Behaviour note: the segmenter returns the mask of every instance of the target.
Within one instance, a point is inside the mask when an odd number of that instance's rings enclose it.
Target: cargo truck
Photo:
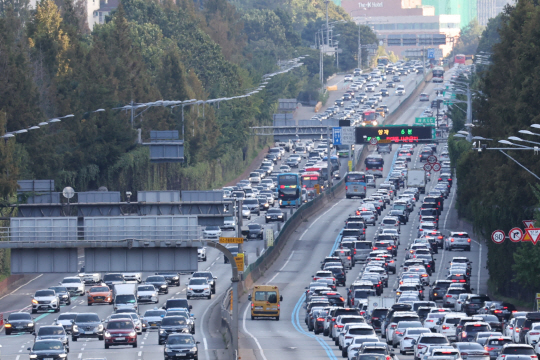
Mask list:
[[[418,188],[420,193],[425,194],[426,185],[427,183],[427,177],[426,172],[422,169],[410,169],[409,171],[408,169],[407,183],[407,187],[413,187]]]

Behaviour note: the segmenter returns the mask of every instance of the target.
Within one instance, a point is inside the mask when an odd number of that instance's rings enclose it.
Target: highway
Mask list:
[[[279,322],[271,320],[251,320],[247,298],[243,296],[240,311],[242,317],[240,327],[242,334],[240,338],[240,355],[243,360],[290,360],[308,356],[311,359],[328,359],[335,360],[341,357],[341,353],[330,338],[309,332],[304,322],[305,311],[304,306],[305,288],[311,280],[311,276],[320,268],[320,262],[339,245],[338,233],[343,227],[344,221],[359,205],[359,199],[341,199],[329,205],[318,214],[314,215],[296,231],[298,237],[290,240],[281,256],[257,283],[278,285],[284,300],[281,304],[281,317]],[[474,263],[471,284],[475,293],[486,293],[488,275],[485,266],[487,259],[486,249],[474,238],[471,252],[456,251],[452,252],[441,250],[435,255],[437,271],[431,276],[431,282],[444,278],[447,265],[453,256],[466,256]],[[460,230],[456,212],[454,208],[457,183],[453,185],[452,191],[445,203],[444,210],[441,215],[440,229],[446,234]],[[418,224],[417,207],[411,215],[409,222],[401,227],[401,244],[396,258],[398,265],[402,263],[407,244],[415,238]],[[411,124],[427,105],[416,101],[396,122],[400,124]],[[347,287],[355,280],[362,269],[362,265],[357,263],[355,267],[347,272]],[[397,281],[397,275],[390,275],[388,288],[384,290],[383,296],[393,296]],[[385,156],[385,176],[394,156],[395,151]],[[368,227],[366,239],[373,239],[377,227]],[[419,148],[417,147],[409,169],[417,166]],[[429,84],[426,92],[430,93],[439,84]],[[397,355],[400,359],[411,360],[413,355]],[[338,288],[342,295],[346,295],[345,288]],[[429,187],[436,185],[433,179]],[[368,189],[368,195],[375,190]]]
[[[330,253],[345,218],[358,205],[358,200],[341,199],[298,229],[299,236],[287,245],[287,250],[259,283],[271,282],[280,286],[284,297],[281,321],[275,322],[244,320],[248,303],[246,297],[242,297],[240,330],[240,343],[242,359],[268,360],[280,357],[296,358],[299,354],[326,358],[340,355],[327,339],[308,333],[303,322],[303,290],[319,266],[319,262]],[[190,300],[196,319],[196,340],[200,341],[199,356],[203,359],[225,358],[223,338],[220,332],[220,302],[226,290],[230,285],[231,270],[229,265],[223,263],[223,256],[213,249],[207,249],[208,262],[199,262],[199,270],[209,270],[218,277],[216,294],[209,300]],[[139,335],[138,348],[116,347],[105,350],[103,342],[96,339],[83,339],[70,343],[69,359],[86,359],[100,357],[123,360],[156,359],[162,357],[163,346],[158,345],[157,332],[153,330]],[[37,291],[58,284],[63,278],[75,274],[43,274],[0,299],[0,308],[6,318],[10,312],[23,311],[29,312],[31,296]],[[2,332],[0,339],[2,347],[2,359],[19,360],[28,360],[28,348],[34,342],[34,335],[24,334],[7,336]],[[112,307],[107,305],[87,307],[85,296],[73,298],[72,305],[62,307],[61,312],[96,312],[103,320],[112,313]],[[169,295],[160,295],[160,303],[156,305],[140,305],[140,314],[164,303],[166,299],[174,297],[185,297],[185,284],[190,276],[184,275],[181,279],[181,286],[170,290]],[[416,102],[396,123],[410,124],[427,104]],[[262,251],[263,241],[246,241],[244,248],[248,255],[248,262],[254,262],[258,248]],[[37,327],[52,324],[57,314],[51,313],[35,314]],[[457,221],[451,206],[445,206],[448,229]],[[402,82],[408,90],[422,78],[411,74]],[[393,92],[384,102],[392,109],[399,104],[401,97],[394,96]],[[485,251],[480,253],[477,243],[469,255],[472,259],[485,258]],[[354,280],[360,269],[358,265],[348,273],[348,283]],[[403,228],[405,234],[414,232],[416,224],[412,222]],[[451,257],[444,252],[437,257],[439,265]],[[485,284],[487,273],[473,278],[473,284],[478,281]],[[264,223],[263,216],[253,216],[251,222]],[[346,171],[348,159],[342,159],[342,174]],[[391,164],[393,153],[385,157],[385,163]],[[373,237],[375,227],[368,229],[368,238]],[[401,255],[405,246],[407,237],[402,239]],[[223,236],[235,236],[234,232],[224,232]],[[143,279],[152,274],[143,273]],[[271,224],[273,228],[277,230],[277,224]]]

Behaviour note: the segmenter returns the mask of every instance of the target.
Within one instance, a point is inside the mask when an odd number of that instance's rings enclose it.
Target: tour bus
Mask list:
[[[301,185],[303,189],[306,189],[307,193],[307,199],[310,200],[317,196],[317,186],[319,189],[319,193],[324,189],[327,183],[322,178],[319,172],[312,171],[310,172],[305,172],[301,174]]]
[[[279,322],[280,314],[280,303],[284,298],[280,295],[278,287],[273,285],[255,285],[251,294],[248,295],[248,300],[251,301],[251,319],[253,320],[258,317],[269,318],[267,317],[272,317]]]
[[[441,67],[435,67],[433,70],[433,77],[432,82],[435,83],[442,83],[444,80],[444,69]]]
[[[463,54],[459,54],[455,56],[454,63],[461,64],[465,65],[466,61],[466,56]]]
[[[305,169],[305,172],[317,172],[321,175],[322,179],[323,180],[328,181],[328,166],[327,162],[319,162]]]
[[[370,125],[374,126],[378,126],[378,121],[379,115],[376,111],[372,110],[366,110],[368,111],[364,111],[362,118],[362,126]]]
[[[364,172],[348,172],[345,178],[346,194],[346,198],[352,198],[353,196],[357,196],[362,198],[366,198],[366,181]]]
[[[300,206],[302,202],[301,197],[300,176],[296,173],[286,173],[277,175],[277,185],[276,189],[280,208],[288,206],[297,207],[295,206]]]
[[[376,177],[382,177],[383,175],[383,169],[384,161],[381,155],[375,154],[370,154],[370,155],[366,157],[365,161],[366,169],[366,173],[374,175]]]

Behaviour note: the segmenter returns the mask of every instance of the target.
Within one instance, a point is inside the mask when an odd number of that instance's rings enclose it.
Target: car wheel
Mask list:
[[[192,298],[190,296],[186,296],[187,300],[190,300]]]
[[[255,319],[253,315],[251,315],[251,320],[254,320]]]
[[[208,295],[207,299],[210,300],[212,296],[213,295]]]
[[[73,336],[72,337],[72,341],[75,342],[79,339],[78,338]]]
[[[342,349],[342,356],[343,358],[347,358],[347,350],[346,349]]]
[[[98,339],[102,341],[103,339],[104,341],[104,337],[102,336],[98,336]]]
[[[65,304],[69,306],[70,304],[71,306],[71,301],[70,301]]]
[[[106,344],[104,345],[105,349],[109,349],[109,344]]]
[[[33,314],[37,313],[37,311],[33,309],[32,309],[31,313]]]
[[[11,332],[6,330],[5,333],[5,335],[11,335]]]
[[[136,341],[133,345],[133,348],[137,348],[137,343]]]
[[[163,345],[163,341],[159,340],[158,343],[158,345]]]
[[[88,302],[87,304],[88,306],[92,306],[93,303]]]

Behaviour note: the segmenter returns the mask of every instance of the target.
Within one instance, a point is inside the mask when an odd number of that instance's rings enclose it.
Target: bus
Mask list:
[[[348,199],[354,196],[358,196],[362,198],[366,198],[366,187],[365,172],[348,172],[345,178],[346,196],[347,200]]]
[[[383,173],[383,169],[384,161],[381,155],[375,154],[370,154],[365,158],[366,172],[367,174],[371,174],[376,177],[381,177],[382,179]]]
[[[390,62],[388,57],[386,56],[381,56],[377,58],[377,63],[378,67],[380,65],[387,67]]]
[[[378,121],[379,115],[376,111],[372,110],[366,110],[368,111],[364,111],[362,118],[362,126],[370,125],[374,126],[378,126]]]
[[[328,179],[328,166],[327,162],[319,162],[305,169],[306,172],[317,172],[321,175],[322,179],[327,181]],[[350,145],[346,145],[347,147]]]
[[[341,163],[340,162],[338,156],[334,155],[333,154],[330,158],[330,162],[332,167],[332,172],[339,170],[340,170]],[[327,156],[323,156],[323,161],[327,161]]]
[[[285,173],[277,175],[277,194],[280,208],[288,206],[294,206],[292,207],[300,206],[302,203],[301,198],[300,175],[295,173]]]
[[[461,64],[465,65],[466,61],[466,56],[463,54],[459,54],[455,56],[454,63]]]
[[[442,83],[444,80],[444,69],[441,67],[434,67],[433,72],[432,71],[433,77],[432,82],[435,83]]]
[[[279,292],[279,287],[272,285],[255,285],[251,294],[248,295],[248,300],[251,301],[251,321],[258,317],[269,318],[267,317],[272,317],[279,321],[280,315],[280,303],[283,299]]]
[[[320,192],[325,188],[326,182],[322,178],[322,177],[318,172],[312,171],[307,171],[301,175],[301,185],[303,189],[306,189],[308,199],[310,200],[317,196],[316,185],[318,185]]]

